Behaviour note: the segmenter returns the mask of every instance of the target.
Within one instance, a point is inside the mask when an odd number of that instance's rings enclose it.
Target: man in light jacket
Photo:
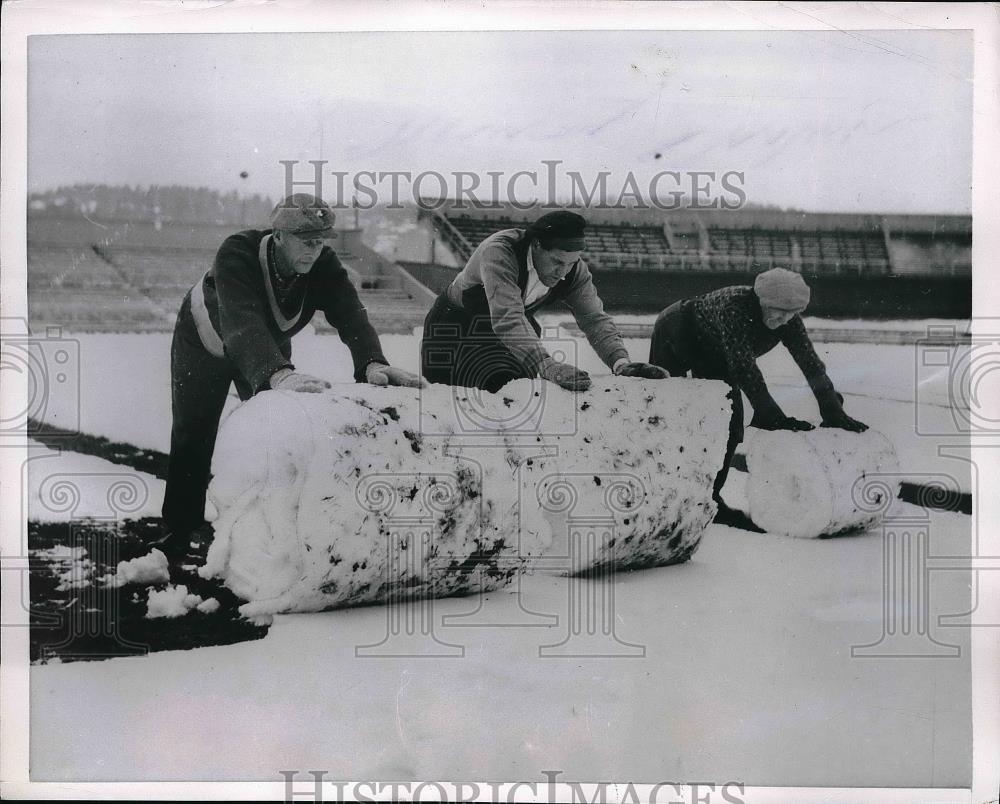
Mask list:
[[[581,257],[586,221],[577,213],[561,210],[545,214],[525,229],[507,229],[487,237],[475,250],[462,271],[438,298],[426,318],[421,349],[421,370],[427,381],[495,392],[512,380],[539,376],[572,391],[585,391],[591,384],[588,373],[570,364],[557,361],[545,350],[534,314],[544,308],[560,303],[569,308],[594,350],[616,375],[660,379],[668,376],[667,372],[653,365],[631,361],[615,323],[605,311],[586,263]]]

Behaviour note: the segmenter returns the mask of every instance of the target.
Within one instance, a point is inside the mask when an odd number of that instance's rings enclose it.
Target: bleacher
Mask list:
[[[794,237],[798,242],[803,266],[820,273],[841,268],[856,270],[860,274],[889,274],[889,264],[884,235],[876,232],[852,232],[835,230],[818,232],[797,232]]]
[[[964,309],[971,294],[971,219],[967,216],[862,216],[746,211],[711,214],[680,211],[663,215],[658,226],[654,216],[588,214],[585,258],[602,280],[604,294],[619,310],[636,311],[659,307],[665,287],[698,289],[747,282],[746,277],[775,266],[797,270],[819,282],[855,279],[886,280],[881,306],[887,311],[907,280],[913,284],[914,299],[929,297],[928,310],[937,313],[946,292],[940,283],[930,292],[930,280],[952,279],[950,309]],[[94,222],[89,220],[29,218],[28,255],[29,316],[33,327],[59,326],[78,331],[171,331],[183,295],[210,266],[219,243],[234,230],[224,227]],[[378,331],[406,332],[421,322],[435,295],[393,262],[362,243],[360,230],[341,230],[335,245]],[[450,267],[417,265],[420,276],[457,270],[481,240],[502,228],[524,228],[537,214],[470,214],[446,209],[422,214],[455,258]],[[867,310],[862,303],[877,283],[869,282],[853,307]],[[330,330],[317,316],[318,331]]]
[[[714,226],[708,230],[711,254],[735,258],[735,263],[748,257],[761,266],[794,268],[805,274],[842,273],[853,271],[867,275],[879,275],[889,273],[889,264],[884,238],[881,233],[832,230],[828,231],[781,231],[762,229],[729,229]]]
[[[106,249],[105,253],[120,269],[123,275],[131,284],[142,289],[153,303],[164,308],[176,312],[184,296],[191,287],[211,266],[215,254],[201,250],[172,250],[127,248],[129,249]]]
[[[231,227],[157,226],[147,223],[110,222],[104,225],[77,219],[29,219],[28,272],[29,317],[32,328],[62,327],[68,331],[171,332],[186,291],[210,268],[219,244],[234,231]],[[399,272],[398,267],[362,243],[359,231],[342,229],[333,244],[375,326],[380,332],[407,332],[420,323],[433,300],[432,293]],[[321,314],[314,321],[319,332],[331,331]]]
[[[664,235],[663,230],[657,227],[621,226],[595,224],[587,227],[585,238],[585,254],[589,263],[611,267],[636,268],[671,254],[670,246]],[[506,228],[524,228],[529,222],[505,217],[490,219],[459,215],[448,217],[448,221],[464,238],[471,248],[459,245],[458,250],[463,259],[467,259],[474,247],[492,234]]]
[[[28,249],[28,288],[87,292],[89,290],[100,291],[121,286],[121,278],[110,264],[104,261],[91,249],[84,247],[69,248],[58,245],[51,246],[42,244]]]
[[[586,253],[593,254],[632,252],[655,254],[670,254],[670,248],[661,230],[651,227],[620,227],[608,225],[591,225],[586,230]],[[479,218],[459,216],[448,219],[473,247],[490,235],[505,228],[521,228],[527,225],[526,221],[501,218],[491,220]]]
[[[700,250],[700,242],[697,232],[691,231],[673,231],[673,252],[682,255],[697,255]]]
[[[101,331],[155,331],[163,328],[163,314],[144,292],[126,280],[114,265],[103,259],[92,248],[42,244],[29,246],[27,275],[29,314],[33,327],[41,328],[56,326],[72,330]]]
[[[807,215],[769,214],[775,221],[740,225],[740,213],[730,213],[731,223],[723,216],[708,216],[707,226],[698,216],[680,214],[672,226],[670,214],[665,216],[663,227],[596,221],[588,225],[584,255],[589,264],[602,270],[688,270],[706,272],[754,273],[781,266],[811,276],[883,276],[892,274],[893,263],[887,244],[888,236],[876,219],[859,216],[812,215],[819,225],[809,229]],[[433,213],[436,229],[459,259],[466,260],[478,243],[501,228],[526,228],[529,216],[519,219],[504,215],[492,217],[447,211]],[[949,254],[947,259],[918,261],[917,272],[954,274],[972,270],[967,261]]]
[[[721,254],[774,258],[790,258],[793,254],[790,233],[748,229],[731,229],[713,228],[708,230],[711,251]]]

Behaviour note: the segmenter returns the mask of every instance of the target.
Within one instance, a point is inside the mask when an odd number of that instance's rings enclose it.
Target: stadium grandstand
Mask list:
[[[55,325],[68,331],[95,332],[138,332],[171,331],[184,295],[210,267],[222,240],[245,226],[143,220],[129,221],[102,220],[64,209],[58,216],[29,214],[27,260],[29,324],[34,332]],[[338,229],[334,245],[375,325],[381,332],[407,332],[421,320],[433,302],[433,294],[404,270],[363,243],[360,229]],[[318,315],[313,323],[321,333],[331,330],[323,317]]]
[[[778,266],[801,272],[814,288],[810,315],[856,319],[968,318],[971,314],[971,217],[950,215],[842,215],[749,209],[734,211],[589,210],[586,255],[608,309],[615,313],[654,314],[674,300],[731,284],[747,284],[759,272]],[[245,216],[261,219],[271,201],[254,196],[245,203],[233,194],[215,197],[201,189],[192,189],[191,203],[184,204],[182,187],[152,193],[127,190],[121,199],[108,187],[101,194],[77,197],[70,192],[28,199],[28,297],[31,328],[58,326],[70,331],[170,331],[184,294],[209,267],[222,240],[240,228],[252,228]],[[421,323],[435,296],[450,282],[479,242],[500,229],[524,226],[542,212],[509,208],[472,210],[436,201],[410,211],[409,234],[381,252],[392,251],[392,259],[366,245],[359,224],[339,230],[334,246],[353,279],[376,327],[382,332],[406,332]],[[328,332],[325,320],[317,316],[316,329]],[[391,242],[383,224],[378,243]]]
[[[755,273],[775,267],[789,268],[805,275],[850,275],[866,277],[908,274],[935,276],[971,276],[971,216],[871,216],[828,214],[709,210],[662,212],[658,223],[601,220],[601,212],[583,211],[589,222],[585,255],[589,265],[610,269],[742,271]],[[426,213],[439,236],[459,260],[466,260],[478,243],[499,229],[526,226],[533,216],[445,208]]]
[[[747,284],[755,274],[778,266],[802,273],[814,289],[813,314],[850,318],[964,318],[971,315],[971,216],[863,215],[806,213],[748,209],[735,211],[716,210],[660,212],[584,211],[589,222],[584,253],[609,308],[618,312],[653,313],[676,299],[731,284]],[[433,233],[429,262],[407,265],[409,270],[438,292],[484,238],[504,228],[523,228],[536,216],[507,209],[471,209],[451,203],[427,202],[420,217]]]

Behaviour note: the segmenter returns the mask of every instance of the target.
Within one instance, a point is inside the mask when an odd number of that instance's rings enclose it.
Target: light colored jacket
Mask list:
[[[605,311],[585,261],[581,258],[560,282],[526,308],[524,304],[528,246],[524,230],[511,229],[498,232],[482,241],[447,290],[449,302],[469,310],[484,293],[493,331],[522,364],[532,372],[536,372],[540,363],[550,356],[528,320],[528,316],[541,308],[561,302],[572,312],[577,323],[603,362],[611,368],[622,358],[629,357],[618,330],[612,319]]]

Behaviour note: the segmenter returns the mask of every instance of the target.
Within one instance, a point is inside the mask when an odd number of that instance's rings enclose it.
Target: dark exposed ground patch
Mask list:
[[[149,553],[149,543],[163,534],[159,519],[141,519],[115,523],[83,521],[68,523],[28,523],[30,624],[30,660],[45,661],[58,657],[61,661],[96,660],[124,656],[141,656],[155,651],[188,649],[260,639],[267,633],[267,627],[254,625],[240,616],[236,608],[243,602],[222,586],[221,581],[201,579],[194,570],[171,569],[171,584],[187,586],[189,593],[219,600],[220,609],[208,615],[195,610],[180,618],[145,619],[148,595],[147,585],[132,584],[117,588],[107,587],[99,580],[104,574],[114,575],[118,561],[132,559]],[[91,578],[82,586],[59,591],[57,573],[69,568],[64,562],[41,555],[37,552],[58,547],[82,547],[94,565]],[[165,583],[153,586],[161,590]]]
[[[130,444],[111,441],[107,438],[69,431],[30,419],[28,419],[28,437],[52,449],[69,451],[99,457],[114,463],[148,473],[164,481],[167,476],[168,455],[154,450],[140,448]]]

